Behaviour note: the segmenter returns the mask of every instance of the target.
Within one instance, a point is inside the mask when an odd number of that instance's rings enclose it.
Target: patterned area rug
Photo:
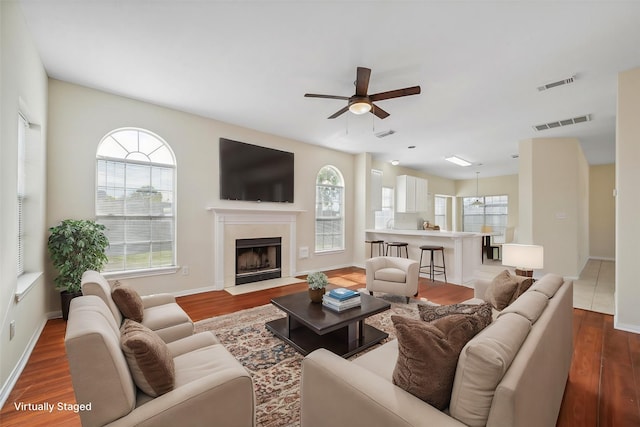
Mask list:
[[[254,382],[257,406],[256,411],[257,427],[280,427],[299,426],[300,395],[299,397],[302,355],[297,352],[266,329],[265,322],[284,316],[284,312],[269,304],[254,308],[197,322],[195,326],[196,332],[212,330],[221,342],[252,375]],[[396,314],[417,318],[417,301],[413,301],[409,304],[403,304],[404,298],[382,297],[391,303],[391,310],[369,317],[365,322],[390,334],[388,340],[395,338],[395,332],[390,316]]]

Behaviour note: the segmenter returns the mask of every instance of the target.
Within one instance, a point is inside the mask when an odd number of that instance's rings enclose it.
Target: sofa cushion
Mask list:
[[[518,298],[522,295],[533,285],[534,281],[533,277],[528,277],[516,275],[515,274],[514,278],[518,283],[516,290],[513,295],[509,303],[510,304],[514,302]]]
[[[406,280],[406,274],[403,270],[396,268],[390,267],[386,267],[388,268],[383,268],[374,272],[374,280],[379,280],[393,282],[404,283]]]
[[[111,293],[111,297],[124,317],[138,322],[142,322],[144,313],[144,308],[142,300],[138,293],[130,287],[119,282],[116,282],[112,288]]]
[[[537,292],[526,292],[497,315],[499,317],[507,313],[516,313],[528,319],[533,325],[546,307],[548,303],[548,298],[544,294]]]
[[[156,397],[172,390],[174,386],[175,376],[174,360],[165,342],[155,333],[141,324],[130,319],[125,319],[121,328],[120,344],[128,364],[134,382],[143,392],[152,397]]]
[[[531,328],[531,324],[526,318],[514,313],[507,313],[499,318],[468,342],[461,352],[457,365],[449,409],[451,416],[469,426],[482,426],[486,425],[494,394],[496,388],[515,357]]]
[[[481,304],[466,304],[462,303],[458,304],[446,305],[418,304],[419,317],[424,321],[430,322],[452,314],[474,315],[480,318],[482,322],[482,328],[488,326],[492,321],[492,306],[488,303],[483,301]]]
[[[547,274],[541,279],[535,282],[528,290],[535,291],[541,293],[545,295],[549,298],[552,298],[563,283],[564,279],[560,276],[555,274]]]
[[[477,316],[454,314],[429,322],[395,315],[391,317],[395,327],[398,339],[398,356],[393,375],[393,383],[440,410],[445,409],[449,403],[459,353],[466,343],[482,329],[483,321]]]
[[[504,270],[493,279],[486,291],[484,298],[487,301],[497,310],[502,310],[511,302],[512,298],[518,287],[518,281],[512,276],[508,270]]]

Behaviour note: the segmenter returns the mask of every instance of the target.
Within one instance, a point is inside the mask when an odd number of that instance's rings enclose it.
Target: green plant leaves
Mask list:
[[[87,270],[93,270],[100,271],[107,261],[106,249],[110,244],[104,232],[106,227],[91,220],[78,220],[68,219],[63,221],[58,225],[50,228],[51,235],[48,240],[48,250],[52,262],[58,271],[58,275],[54,280],[57,290],[62,291],[76,292],[80,291],[81,279],[83,273]]]

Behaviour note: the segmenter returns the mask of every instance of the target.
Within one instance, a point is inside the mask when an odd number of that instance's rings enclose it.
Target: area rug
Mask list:
[[[303,356],[297,352],[266,329],[265,322],[284,316],[284,312],[269,304],[234,313],[196,322],[196,332],[213,331],[221,342],[252,375],[254,383],[256,399],[256,413],[257,427],[280,427],[299,426],[301,364]],[[391,304],[391,310],[367,318],[366,323],[388,333],[389,337],[385,341],[395,338],[395,332],[390,316],[396,314],[418,318],[417,302],[426,303],[426,300],[404,304],[401,298],[385,297]]]

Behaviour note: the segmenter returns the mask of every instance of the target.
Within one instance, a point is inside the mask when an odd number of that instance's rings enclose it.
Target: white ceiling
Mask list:
[[[388,1],[330,1],[48,0],[20,0],[27,22],[48,74],[52,77],[313,144],[354,153],[367,151],[383,161],[399,160],[402,165],[452,179],[472,179],[479,170],[482,177],[517,173],[518,141],[536,137],[578,137],[590,164],[614,163],[617,73],[640,65],[640,2],[628,1],[434,1],[412,2]],[[420,84],[422,94],[378,102],[391,116],[382,121],[371,114],[360,116],[347,113],[331,121],[327,117],[344,106],[346,101],[304,98],[305,92],[352,96],[357,65],[372,68],[369,94]],[[592,121],[537,133],[531,126],[591,113]],[[538,93],[537,86],[576,75],[576,83]],[[475,164],[465,169],[446,162],[444,157],[453,153]],[[381,140],[373,134],[390,128],[397,133]]]

